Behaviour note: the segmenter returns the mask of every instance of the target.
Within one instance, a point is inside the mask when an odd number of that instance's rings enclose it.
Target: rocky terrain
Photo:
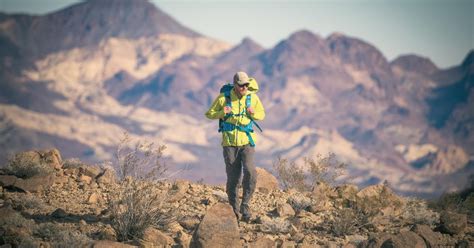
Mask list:
[[[474,247],[474,221],[473,216],[474,193],[471,189],[462,193],[456,209],[446,204],[429,207],[425,201],[413,198],[404,198],[393,193],[389,186],[381,184],[360,189],[356,186],[347,184],[336,186],[319,183],[312,191],[300,192],[290,188],[282,191],[276,178],[259,167],[257,190],[251,202],[253,217],[249,222],[237,221],[227,200],[224,187],[189,182],[183,180],[146,182],[130,178],[118,180],[112,167],[87,165],[77,160],[62,160],[58,150],[21,152],[0,174],[0,246],[5,247],[208,247],[436,247]],[[125,221],[129,216],[135,225]],[[151,217],[155,222],[146,222]],[[157,215],[148,215],[151,211]]]
[[[466,58],[450,68],[439,68],[428,58],[416,54],[402,55],[391,62],[372,44],[359,38],[337,33],[324,37],[307,30],[297,30],[273,47],[265,49],[248,37],[239,44],[232,45],[190,30],[146,0],[88,0],[42,16],[0,14],[0,164],[17,151],[58,147],[66,158],[78,158],[89,163],[98,163],[112,159],[121,133],[128,132],[133,138],[167,144],[165,155],[176,168],[189,167],[179,176],[192,181],[203,179],[208,183],[222,183],[225,177],[219,145],[220,139],[216,123],[205,119],[203,115],[221,87],[236,71],[244,70],[257,79],[261,88],[259,94],[267,113],[258,142],[257,164],[269,171],[277,156],[295,160],[334,152],[342,160],[350,165],[350,174],[359,188],[388,180],[395,191],[400,194],[433,197],[465,187],[474,169],[473,103],[474,95],[474,50],[466,51]]]

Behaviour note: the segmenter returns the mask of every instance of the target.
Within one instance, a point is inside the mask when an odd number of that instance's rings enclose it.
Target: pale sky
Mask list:
[[[474,48],[474,0],[295,0],[255,0],[149,0],[182,24],[206,36],[237,44],[245,37],[249,37],[266,48],[270,48],[296,31],[306,29],[324,37],[336,32],[359,38],[375,46],[391,61],[401,54],[416,54],[430,58],[440,69],[460,64],[470,50]],[[0,11],[10,13],[21,13],[43,14],[60,9],[78,1],[74,0],[0,0]]]

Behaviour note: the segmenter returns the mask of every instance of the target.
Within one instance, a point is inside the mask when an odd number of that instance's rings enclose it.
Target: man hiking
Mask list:
[[[260,129],[254,120],[263,120],[265,116],[264,108],[258,96],[255,94],[258,90],[258,85],[255,79],[251,78],[244,72],[237,72],[233,78],[233,85],[226,85],[222,87],[220,95],[215,99],[210,108],[205,114],[208,119],[219,119],[219,132],[222,132],[222,137],[223,155],[226,167],[227,180],[226,187],[229,203],[232,207],[237,218],[247,222],[252,218],[249,207],[249,203],[254,192],[256,184],[256,170],[254,160],[256,136],[252,126],[255,125]],[[243,193],[242,202],[239,209],[239,200],[238,187],[243,169]]]

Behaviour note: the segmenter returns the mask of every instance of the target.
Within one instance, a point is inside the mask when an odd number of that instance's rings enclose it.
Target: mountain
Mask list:
[[[225,181],[221,155],[217,150],[220,145],[220,135],[217,131],[217,121],[206,120],[203,115],[223,84],[231,81],[235,72],[243,70],[258,81],[260,88],[258,94],[265,106],[267,117],[261,124],[265,131],[259,134],[257,164],[268,169],[278,156],[294,160],[319,154],[335,153],[341,161],[349,164],[354,183],[363,186],[387,180],[400,193],[427,196],[462,187],[473,170],[472,163],[472,51],[459,66],[440,70],[429,59],[416,55],[403,56],[389,62],[376,46],[358,38],[336,33],[325,38],[308,30],[296,31],[270,49],[264,49],[249,37],[234,46],[196,33],[181,25],[147,1],[96,1],[83,2],[44,16],[0,15],[0,45],[11,50],[2,53],[0,68],[0,132],[7,137],[3,141],[1,159],[5,160],[9,153],[38,146],[57,146],[64,153],[94,163],[112,159],[122,132],[127,131],[134,140],[151,140],[168,146],[164,157],[180,171],[183,178],[218,183]],[[56,32],[34,33],[32,23],[46,22],[38,27],[55,27]],[[27,46],[43,36],[47,43]],[[81,22],[80,16],[88,17]]]
[[[146,0],[129,1],[125,0],[88,0],[44,16],[14,15],[2,18],[1,33],[7,34],[4,41],[20,49],[23,54],[36,58],[40,58],[51,53],[74,48],[94,46],[109,38],[137,39],[144,37],[152,37],[162,34],[170,33],[193,37],[202,36],[197,33],[183,26],[165,13]]]
[[[406,55],[400,56],[390,63],[390,66],[395,67],[399,67],[403,70],[407,72],[413,72],[418,74],[429,75],[433,74],[439,70],[435,64],[428,58],[422,57],[412,54],[410,55]]]

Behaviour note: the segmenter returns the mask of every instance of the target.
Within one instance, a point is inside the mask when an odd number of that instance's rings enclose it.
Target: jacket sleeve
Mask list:
[[[220,119],[224,117],[225,115],[223,108],[224,106],[225,100],[225,96],[224,98],[223,94],[220,94],[214,101],[209,109],[205,114],[206,117],[210,119]]]
[[[263,120],[265,117],[265,111],[263,106],[258,96],[255,93],[254,98],[255,96],[255,100],[254,113],[250,116],[255,120]]]

